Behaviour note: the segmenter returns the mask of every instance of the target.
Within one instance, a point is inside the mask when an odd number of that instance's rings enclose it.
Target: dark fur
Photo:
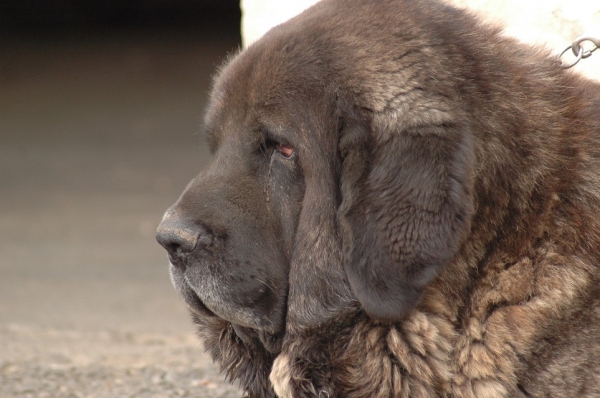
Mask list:
[[[192,310],[207,348],[231,380],[239,380],[250,397],[585,397],[600,396],[600,161],[600,86],[559,68],[555,60],[543,51],[500,36],[496,28],[484,25],[467,13],[429,0],[325,0],[276,29],[229,61],[216,80],[205,122],[214,159],[209,169],[194,180],[164,218],[157,238],[170,251],[172,279]],[[296,148],[290,159],[277,150],[279,142]]]

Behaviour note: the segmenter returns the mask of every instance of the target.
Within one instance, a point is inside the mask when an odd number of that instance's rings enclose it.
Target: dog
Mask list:
[[[213,159],[208,168],[196,177],[162,219],[156,238],[168,250],[172,282],[187,304],[207,349],[230,381],[238,381],[249,397],[599,397],[600,389],[600,85],[563,69],[547,52],[502,36],[498,27],[487,25],[467,12],[433,0],[323,0],[229,59],[215,79],[204,123]]]

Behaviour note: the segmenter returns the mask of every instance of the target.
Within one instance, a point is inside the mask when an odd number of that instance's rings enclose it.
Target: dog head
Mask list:
[[[468,230],[473,209],[472,190],[473,145],[471,135],[451,103],[459,96],[442,64],[432,63],[432,73],[440,77],[439,81],[417,74],[413,62],[433,45],[425,38],[410,40],[411,24],[402,31],[407,38],[395,54],[370,50],[371,42],[358,43],[336,24],[335,14],[323,11],[316,17],[286,23],[230,61],[216,80],[204,124],[214,159],[208,169],[192,181],[176,204],[168,210],[158,230],[158,240],[170,253],[172,281],[191,308],[203,316],[215,316],[230,322],[240,334],[256,332],[270,336],[263,343],[284,332],[286,323],[317,325],[331,313],[358,303],[371,317],[388,322],[402,319],[418,300],[423,289],[456,254]],[[376,66],[391,65],[393,60],[396,71],[377,70]],[[266,347],[276,351],[278,344]]]

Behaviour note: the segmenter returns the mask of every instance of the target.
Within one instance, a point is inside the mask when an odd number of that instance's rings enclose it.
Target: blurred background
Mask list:
[[[137,2],[101,1],[85,4],[73,1],[18,1],[2,3],[0,41],[0,263],[0,321],[11,311],[13,321],[53,321],[65,312],[72,312],[72,322],[90,321],[97,327],[115,320],[97,316],[103,308],[89,307],[79,300],[98,292],[137,313],[153,299],[151,294],[135,295],[130,289],[149,288],[145,280],[166,276],[166,255],[154,240],[155,228],[162,214],[207,160],[202,136],[198,133],[212,73],[227,55],[239,47],[239,5],[234,1],[159,1]],[[64,295],[72,298],[66,303],[72,307],[50,308],[50,295]],[[131,286],[125,285],[131,297],[118,297],[123,291],[112,288],[113,278],[122,281],[130,278]],[[149,318],[149,326],[160,327]]]
[[[205,356],[185,308],[169,281],[166,252],[155,242],[154,233],[163,213],[208,160],[200,125],[213,71],[240,45],[240,2],[228,0],[150,0],[146,1],[0,0],[0,397],[47,397],[194,396],[240,396],[236,390],[223,384],[214,365]]]

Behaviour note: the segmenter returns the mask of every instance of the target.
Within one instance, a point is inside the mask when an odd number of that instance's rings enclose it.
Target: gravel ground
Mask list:
[[[85,28],[0,34],[0,261],[0,397],[199,397],[203,398],[240,397],[242,392],[224,382],[211,360],[204,353],[184,306],[169,282],[165,252],[156,242],[153,235],[163,213],[207,160],[207,153],[198,131],[211,74],[225,56],[239,45],[238,31],[226,24],[213,28],[199,21],[197,26],[132,28],[96,30]]]
[[[117,330],[95,332],[9,325],[0,328],[0,341],[9,342],[9,346],[1,350],[2,358],[0,362],[0,396],[20,398],[68,397],[77,398],[132,397],[208,397],[233,398],[241,395],[237,389],[223,382],[216,369],[200,349],[197,338],[192,334],[156,334],[128,333]]]

